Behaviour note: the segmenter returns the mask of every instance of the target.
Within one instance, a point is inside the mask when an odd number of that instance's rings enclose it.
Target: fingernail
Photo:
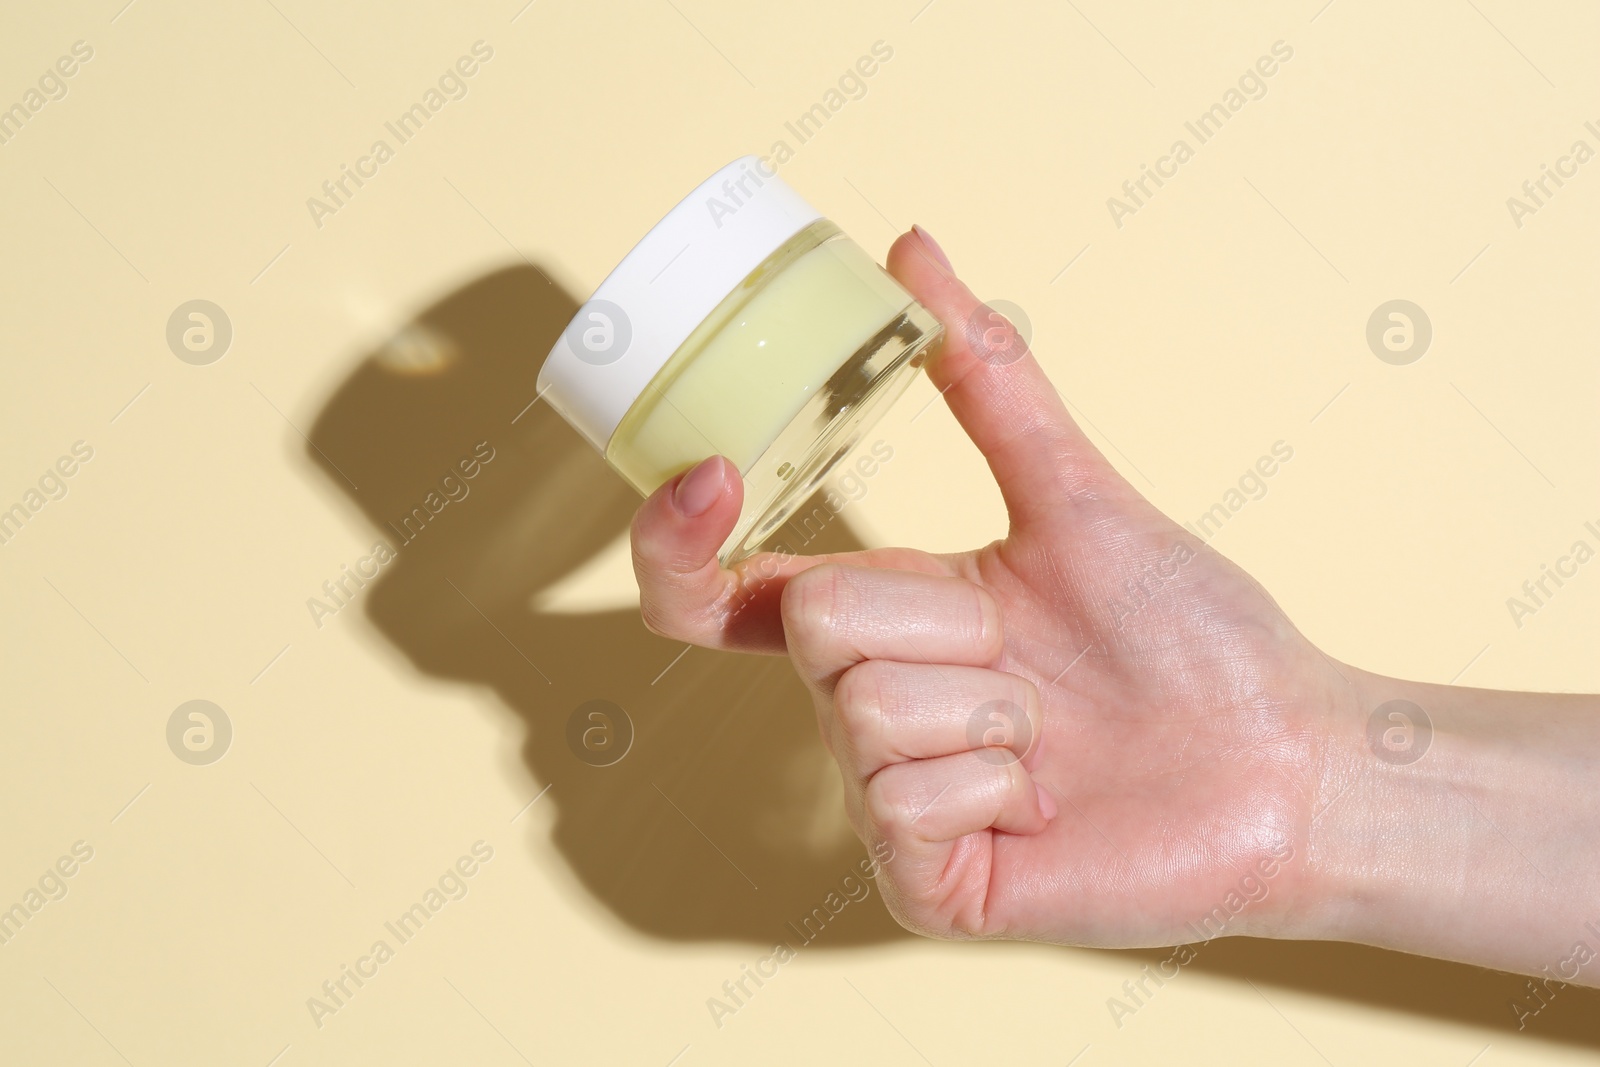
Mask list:
[[[706,513],[717,501],[726,485],[722,457],[714,456],[703,461],[688,472],[680,481],[674,493],[674,501],[679,511],[687,517],[694,518]]]
[[[1040,809],[1047,821],[1052,819],[1058,814],[1059,808],[1054,798],[1043,784],[1036,782],[1036,790]]]
[[[939,245],[929,233],[919,225],[914,224],[912,228],[917,235],[937,261],[947,269],[953,272],[953,267],[948,258]]]

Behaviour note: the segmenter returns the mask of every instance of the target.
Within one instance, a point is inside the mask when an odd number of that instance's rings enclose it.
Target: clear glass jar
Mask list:
[[[541,370],[539,389],[642,495],[710,455],[722,454],[739,470],[746,488],[740,520],[718,555],[727,564],[752,553],[802,505],[906,386],[943,331],[939,322],[832,222],[820,216],[751,156],[726,166],[682,202],[630,253],[573,320]]]

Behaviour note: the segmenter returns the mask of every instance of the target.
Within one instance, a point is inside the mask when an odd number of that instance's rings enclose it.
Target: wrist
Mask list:
[[[1465,689],[1396,679],[1339,665],[1343,691],[1328,714],[1306,822],[1303,891],[1278,936],[1351,941],[1534,974],[1567,957],[1582,939],[1600,955],[1600,885],[1585,856],[1592,855],[1600,828],[1587,759],[1597,740],[1594,699]],[[1561,971],[1563,979],[1595,985],[1600,960],[1576,977]]]
[[[1319,754],[1308,788],[1303,891],[1283,936],[1392,945],[1426,901],[1459,897],[1466,871],[1459,859],[1470,852],[1459,810],[1465,805],[1442,802],[1451,792],[1473,779],[1470,754],[1439,730],[1429,700],[1411,683],[1340,664],[1338,693],[1324,719]]]

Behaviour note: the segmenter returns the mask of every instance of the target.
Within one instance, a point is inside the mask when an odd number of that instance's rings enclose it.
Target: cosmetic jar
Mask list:
[[[685,198],[642,238],[578,311],[550,352],[538,377],[538,393],[595,447],[624,479],[643,495],[715,453],[734,464],[744,481],[744,503],[738,523],[718,554],[725,565],[752,553],[786,522],[910,382],[933,345],[943,337],[943,326],[857,244],[814,209],[757,156],[745,156],[720,169]]]

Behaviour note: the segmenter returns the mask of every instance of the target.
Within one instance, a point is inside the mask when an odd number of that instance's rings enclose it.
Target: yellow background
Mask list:
[[[899,933],[874,896],[849,908],[719,1029],[705,1003],[849,874],[859,857],[805,697],[784,663],[688,651],[642,630],[624,545],[630,493],[533,394],[538,362],[574,308],[663,210],[723,162],[789,140],[785,178],[876,255],[915,221],[933,231],[975,290],[1025,309],[1039,358],[1118,467],[1175,518],[1195,520],[1281,439],[1295,454],[1213,542],[1256,574],[1328,653],[1371,669],[1463,685],[1600,690],[1600,562],[1517,626],[1505,602],[1600,520],[1595,429],[1600,160],[1589,163],[1519,228],[1505,202],[1600,121],[1594,5],[1468,0],[1139,5],[826,0],[784,7],[703,0],[322,4],[301,0],[106,0],[31,6],[0,32],[0,107],[16,102],[79,39],[95,54],[0,152],[5,381],[0,397],[0,508],[18,501],[80,439],[95,454],[0,552],[2,908],[81,839],[95,854],[0,952],[0,1060],[9,1063],[1056,1063],[1217,1062],[1511,1064],[1582,1062],[1600,1048],[1600,996],[1567,989],[1519,1035],[1507,1006],[1516,978],[1349,946],[1217,941],[1118,1028],[1106,1002],[1163,953],[929,943]],[[829,547],[900,542],[938,550],[978,545],[1004,531],[997,492],[925,380],[880,425],[894,456],[825,536]],[[307,605],[481,440],[496,457],[349,607],[315,623]],[[1105,204],[1280,39],[1294,57],[1120,229]],[[494,857],[320,1029],[305,1004],[480,839]],[[494,56],[320,228],[306,205],[480,39]],[[568,715],[590,698],[616,701],[636,727],[631,751],[614,767],[585,766],[565,743]],[[1435,336],[1422,360],[1393,367],[1366,347],[1367,316],[1394,297],[1425,308]],[[200,367],[176,359],[164,336],[173,309],[197,297],[225,309],[234,337],[222,359]],[[221,761],[193,767],[167,748],[168,716],[192,698],[219,704],[235,731]],[[784,130],[880,39],[894,54],[807,144]]]

